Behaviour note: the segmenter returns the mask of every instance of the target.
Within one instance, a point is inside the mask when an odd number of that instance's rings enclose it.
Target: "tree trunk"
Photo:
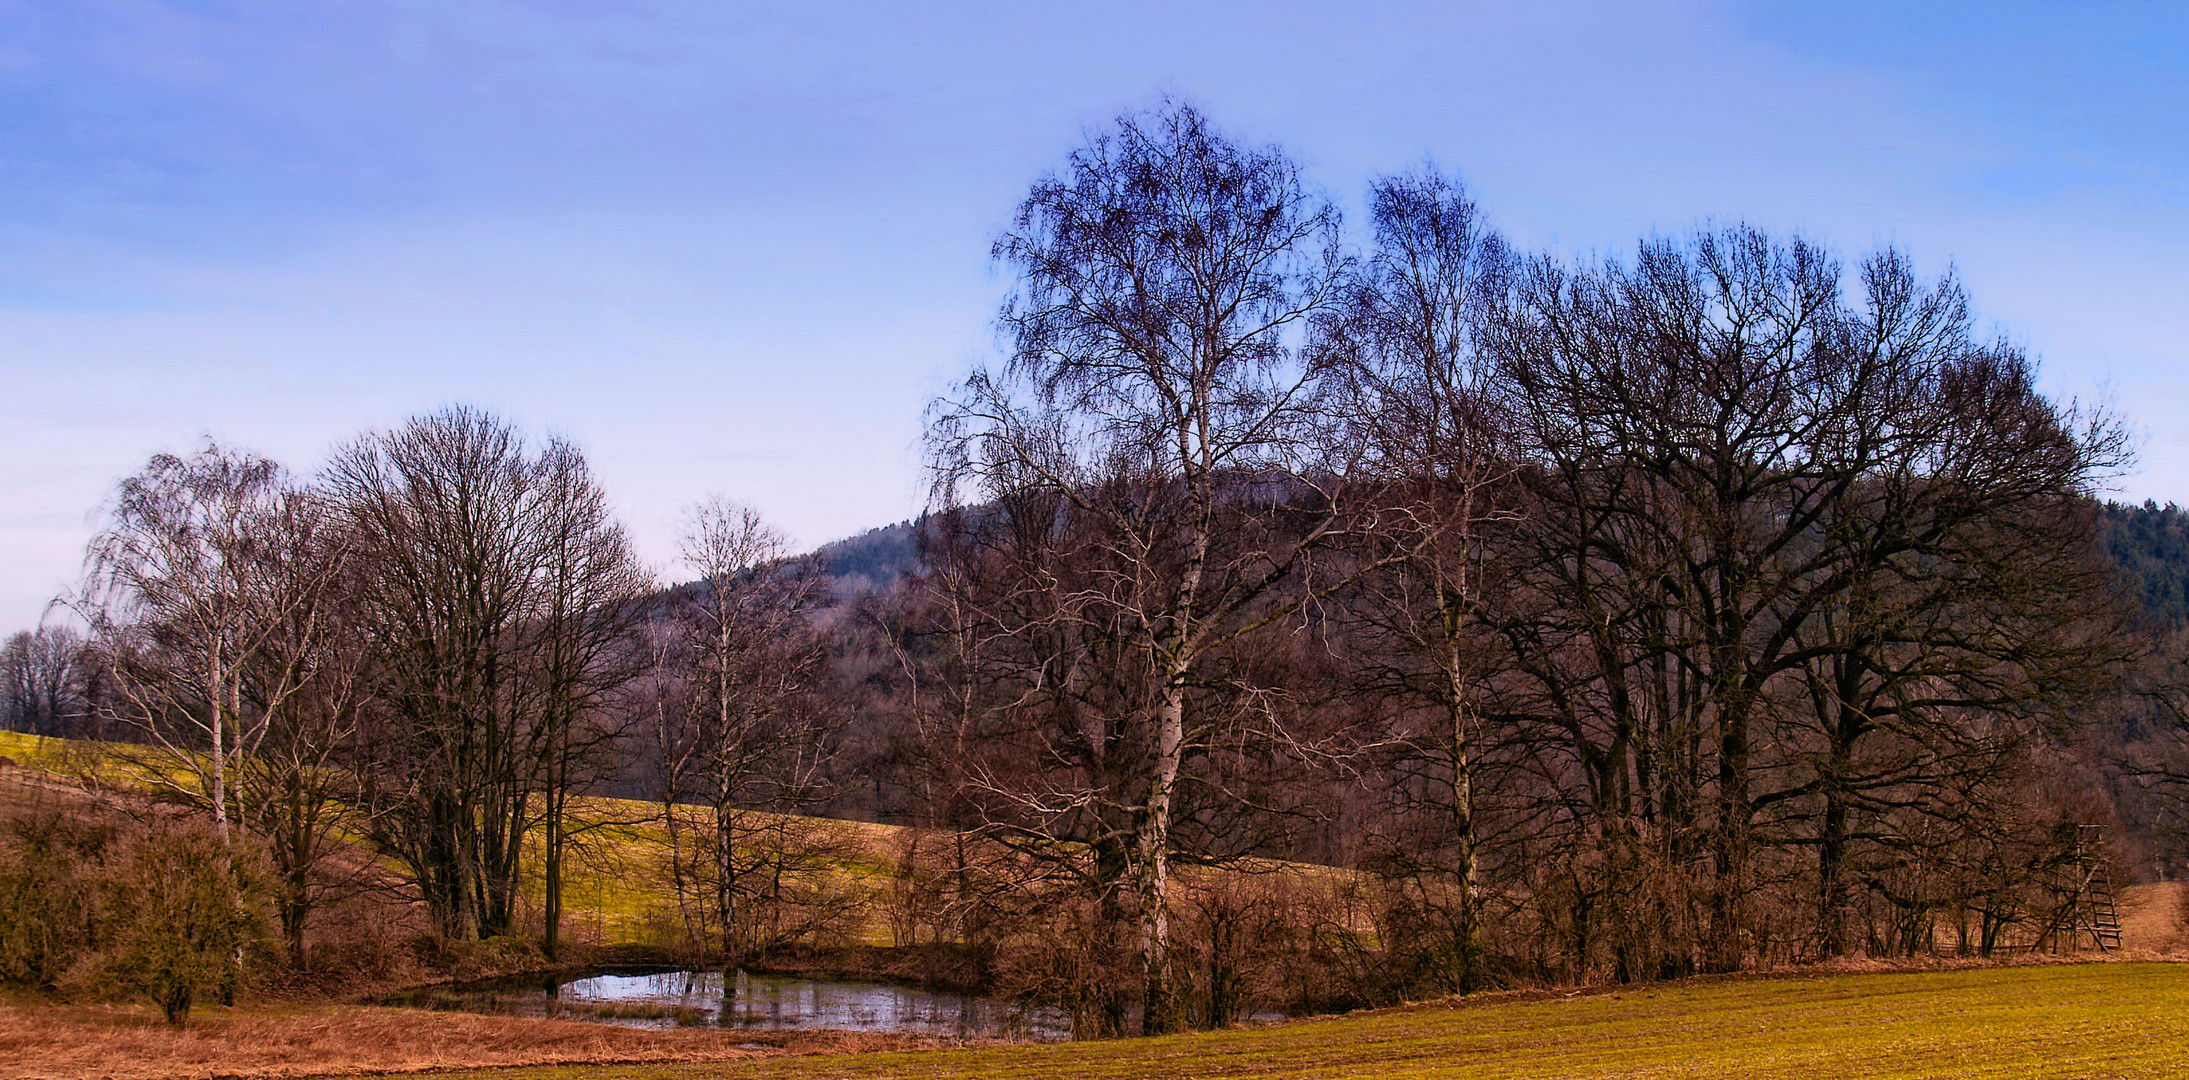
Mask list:
[[[288,854],[286,859],[285,892],[280,907],[280,918],[292,965],[300,971],[308,970],[304,933],[311,903],[310,884],[312,838],[307,827],[306,793],[299,776],[292,773],[288,785]]]
[[[1746,904],[1752,843],[1749,789],[1749,734],[1745,715],[1737,703],[1721,698],[1720,713],[1718,819],[1714,847],[1714,881],[1709,962],[1712,972],[1725,973],[1741,970],[1745,957],[1744,908]]]
[[[547,959],[553,961],[559,959],[560,929],[563,914],[564,854],[566,831],[564,819],[566,795],[558,784],[548,792],[549,807],[544,857],[543,950]]]
[[[1482,960],[1478,889],[1478,860],[1473,811],[1473,790],[1467,708],[1468,692],[1459,636],[1464,617],[1457,598],[1447,593],[1442,602],[1449,682],[1449,750],[1453,772],[1453,822],[1455,838],[1458,886],[1458,923],[1456,931],[1457,990],[1464,995],[1480,988]]]
[[[716,908],[721,944],[725,955],[733,961],[740,960],[736,928],[736,881],[738,874],[735,858],[736,811],[725,802],[718,802],[716,806],[717,843]]]
[[[1141,958],[1145,974],[1143,1032],[1150,1035],[1175,1032],[1185,1029],[1184,1000],[1177,987],[1173,962],[1168,903],[1170,829],[1172,792],[1179,770],[1183,739],[1185,687],[1180,673],[1167,681],[1158,716],[1156,778],[1139,831],[1138,890]]]

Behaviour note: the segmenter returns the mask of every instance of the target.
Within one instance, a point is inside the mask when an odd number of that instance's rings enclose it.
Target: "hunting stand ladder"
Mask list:
[[[2115,951],[2121,948],[2122,936],[2110,866],[2103,841],[2103,825],[2087,824],[2077,825],[2072,856],[2063,868],[2067,873],[2066,887],[2060,890],[2061,902],[2037,944],[2056,948],[2080,940],[2085,932],[2099,951]]]

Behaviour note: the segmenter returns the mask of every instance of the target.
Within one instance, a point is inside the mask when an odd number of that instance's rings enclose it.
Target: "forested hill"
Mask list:
[[[2175,504],[2146,501],[2143,505],[2106,503],[2101,512],[2100,540],[2103,551],[2117,567],[2131,593],[2142,598],[2153,620],[2162,626],[2189,626],[2189,511]],[[919,560],[913,520],[876,528],[820,546],[815,552],[826,573],[835,578],[845,596],[863,589],[879,591],[917,568]]]
[[[863,589],[877,592],[916,569],[919,562],[914,521],[907,521],[877,528],[821,546],[813,553],[826,573],[835,579],[840,593],[849,595]]]
[[[2139,506],[2107,503],[2102,512],[2100,540],[2102,549],[2116,566],[2130,592],[2141,597],[2154,621],[2165,627],[2189,626],[2189,512],[2171,502],[2163,506],[2148,500]]]

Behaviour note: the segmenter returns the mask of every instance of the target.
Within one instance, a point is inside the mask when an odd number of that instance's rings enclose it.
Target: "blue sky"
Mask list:
[[[932,4],[147,2],[0,2],[0,630],[28,624],[75,575],[93,511],[119,475],[208,433],[312,470],[339,441],[449,402],[475,402],[584,444],[648,559],[668,570],[680,508],[714,491],[754,504],[809,545],[912,514],[923,499],[917,445],[922,405],[992,344],[989,322],[1003,287],[985,252],[1029,182],[1108,117],[1171,93],[1197,102],[1240,139],[1283,143],[1349,208],[1371,174],[1432,160],[1465,176],[1492,219],[1526,246],[1619,255],[1640,236],[1735,218],[1814,237],[1850,254],[1896,242],[1929,268],[1959,267],[1988,327],[2040,353],[2055,394],[2109,398],[2145,436],[2141,469],[2119,482],[2122,497],[2188,500],[2189,310],[2189,12],[2162,3],[1360,3]]]

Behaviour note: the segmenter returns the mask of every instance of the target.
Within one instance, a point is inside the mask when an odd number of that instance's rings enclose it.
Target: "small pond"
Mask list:
[[[668,971],[649,973],[607,973],[567,979],[519,978],[413,989],[382,999],[383,1004],[472,1012],[584,1020],[647,1028],[716,1027],[758,1031],[823,1029],[967,1038],[1026,1038],[1048,1041],[1070,1038],[1070,1017],[1053,1007],[1024,1010],[1001,1000],[878,983],[833,981],[709,971]]]

